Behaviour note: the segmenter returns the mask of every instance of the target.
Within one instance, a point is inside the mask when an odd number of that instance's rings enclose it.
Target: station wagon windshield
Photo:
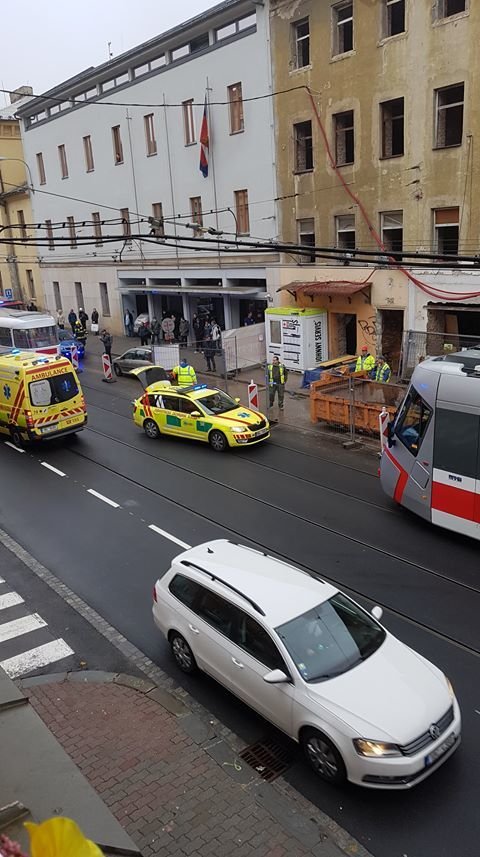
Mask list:
[[[197,399],[206,413],[209,415],[220,415],[238,407],[237,403],[229,396],[222,391],[218,391]]]
[[[375,620],[344,596],[337,594],[327,601],[277,628],[276,632],[286,647],[303,679],[307,682],[319,682],[343,674],[365,660],[380,647],[386,636],[385,631],[377,624]]]

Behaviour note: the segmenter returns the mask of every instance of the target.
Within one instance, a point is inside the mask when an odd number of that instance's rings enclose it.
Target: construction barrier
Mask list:
[[[388,436],[388,426],[390,419],[390,415],[386,407],[383,407],[381,412],[379,415],[379,429],[380,437],[381,453],[387,444]]]
[[[79,371],[79,364],[78,351],[77,346],[73,345],[70,350],[70,357],[72,365],[75,371]]]
[[[259,407],[258,386],[252,379],[248,387],[248,397],[249,407],[258,411]]]
[[[114,380],[112,373],[112,366],[110,356],[105,353],[102,356],[102,362],[103,374],[104,376],[102,380],[106,382],[113,382]]]

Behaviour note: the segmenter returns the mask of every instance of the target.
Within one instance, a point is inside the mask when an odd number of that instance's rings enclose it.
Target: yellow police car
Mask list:
[[[133,402],[133,418],[136,425],[143,428],[149,438],[156,439],[162,434],[196,439],[208,443],[215,451],[222,452],[228,448],[255,444],[266,440],[270,435],[269,421],[261,414],[240,405],[238,399],[233,399],[225,391],[202,384],[198,384],[186,387],[174,386],[164,380],[149,384],[145,389],[143,396]],[[141,379],[141,370],[133,370],[132,374],[136,374]]]

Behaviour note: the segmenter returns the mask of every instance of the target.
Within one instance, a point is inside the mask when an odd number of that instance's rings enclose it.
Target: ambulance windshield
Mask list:
[[[29,386],[30,402],[33,407],[45,407],[51,405],[65,402],[75,397],[79,392],[77,383],[72,372],[66,372],[65,374],[44,378],[30,382]]]

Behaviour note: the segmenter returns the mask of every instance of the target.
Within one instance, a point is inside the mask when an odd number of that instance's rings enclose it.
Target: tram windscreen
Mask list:
[[[56,327],[53,325],[27,329],[13,329],[15,346],[19,348],[34,349],[54,346],[58,344],[58,339],[56,331]]]
[[[400,440],[413,455],[417,455],[429,422],[433,412],[431,408],[412,386],[400,410],[394,429],[396,437]]]

